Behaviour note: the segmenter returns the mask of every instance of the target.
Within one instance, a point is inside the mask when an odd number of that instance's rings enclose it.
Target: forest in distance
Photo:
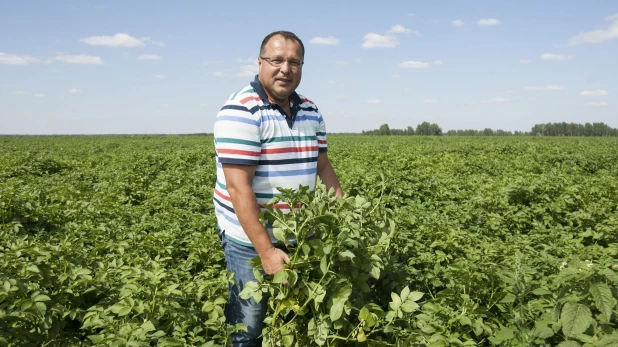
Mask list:
[[[442,128],[438,124],[425,121],[417,125],[416,128],[409,126],[404,129],[391,129],[388,124],[381,125],[378,129],[362,131],[361,135],[413,135],[430,136],[434,135],[463,136],[596,136],[618,136],[618,128],[613,128],[602,122],[587,123],[583,124],[562,122],[558,123],[546,123],[536,124],[531,128],[530,132],[520,131],[508,131],[500,129],[495,130],[490,128],[486,128],[482,130],[470,129],[442,131]]]
[[[329,132],[328,135],[381,135],[404,136],[416,135],[423,136],[539,136],[564,136],[587,137],[618,137],[618,128],[613,128],[602,122],[587,123],[583,124],[562,122],[558,123],[543,123],[534,125],[529,132],[523,131],[512,131],[500,129],[495,130],[490,128],[486,128],[481,130],[475,129],[452,129],[445,132],[437,123],[431,123],[424,121],[415,127],[411,126],[404,129],[390,128],[389,124],[382,124],[378,129],[368,130],[364,130],[360,133],[350,132]],[[142,134],[138,133],[130,134],[69,134],[62,135],[54,134],[0,134],[3,137],[22,137],[55,136],[179,136],[212,136],[212,133],[206,132],[202,133],[174,134],[158,133]]]

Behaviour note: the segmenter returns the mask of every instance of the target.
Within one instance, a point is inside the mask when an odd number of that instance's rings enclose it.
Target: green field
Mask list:
[[[618,138],[329,136],[329,155],[348,198],[338,200],[324,192],[286,192],[283,201],[303,204],[300,214],[283,216],[274,211],[263,216],[275,223],[279,235],[297,234],[300,246],[291,248],[293,261],[285,272],[256,284],[245,294],[256,298],[270,292],[270,313],[264,335],[265,343],[276,345],[475,346],[618,346]],[[0,137],[0,346],[73,346],[92,345],[135,346],[224,346],[229,330],[223,320],[228,280],[218,239],[212,201],[215,172],[213,137],[207,136],[134,136],[130,137]],[[278,284],[289,279],[294,288]]]

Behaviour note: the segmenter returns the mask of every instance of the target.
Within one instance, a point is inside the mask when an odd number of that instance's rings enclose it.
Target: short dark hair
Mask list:
[[[300,44],[303,58],[304,58],[305,50],[304,46],[301,40],[294,33],[287,31],[276,31],[267,35],[263,40],[261,44],[260,51],[260,55],[263,55],[267,44],[272,37],[278,35],[282,36],[284,39],[288,40],[292,40],[297,42]]]

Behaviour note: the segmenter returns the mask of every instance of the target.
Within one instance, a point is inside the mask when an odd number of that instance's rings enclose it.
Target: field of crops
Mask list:
[[[442,137],[330,136],[329,154],[348,198],[336,199],[320,188],[314,195],[303,190],[283,192],[282,201],[303,206],[300,213],[284,215],[272,210],[262,216],[274,224],[279,238],[294,233],[299,239],[298,247],[290,247],[292,263],[277,275],[252,284],[242,295],[269,301],[270,310],[264,335],[264,344],[285,346],[340,345],[403,346],[618,346],[618,140],[614,138]],[[0,346],[225,346],[230,329],[224,322],[228,280],[216,228],[212,200],[215,172],[213,138],[208,136],[126,137],[0,137]]]

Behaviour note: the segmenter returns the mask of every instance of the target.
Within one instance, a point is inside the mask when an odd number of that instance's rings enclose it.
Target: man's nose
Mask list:
[[[284,63],[280,66],[280,71],[283,73],[287,73],[291,70],[290,68],[289,61],[285,60],[287,61],[282,62]]]

